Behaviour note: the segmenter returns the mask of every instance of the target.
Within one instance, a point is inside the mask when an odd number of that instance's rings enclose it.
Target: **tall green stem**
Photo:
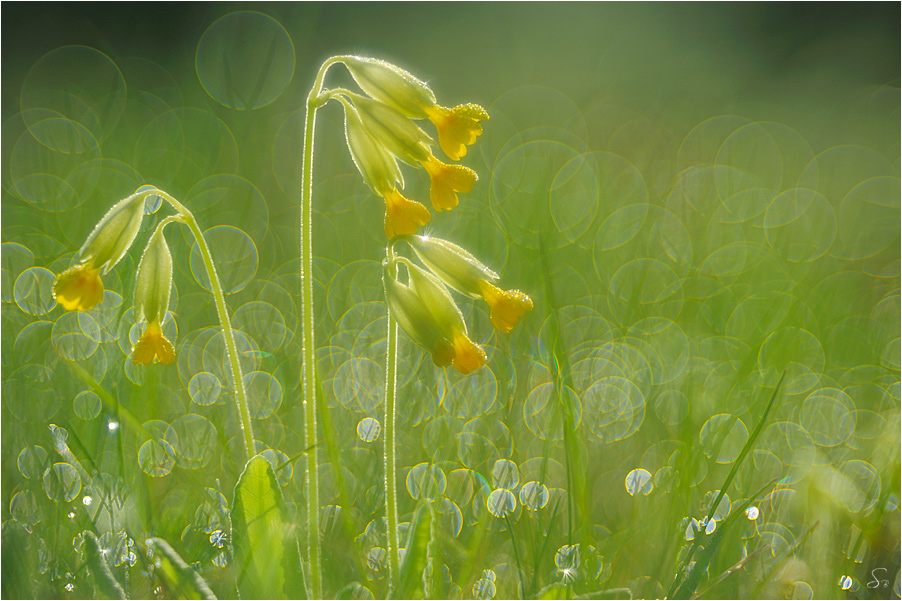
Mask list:
[[[208,245],[192,213],[183,205],[167,193],[156,189],[153,193],[158,194],[170,204],[181,216],[181,220],[191,231],[198,245],[208,274],[220,324],[226,346],[227,356],[235,388],[237,409],[242,431],[245,449],[248,460],[255,455],[254,441],[250,414],[237,349],[223,292]]]
[[[388,334],[386,364],[385,411],[384,422],[385,426],[384,447],[385,492],[386,506],[389,573],[389,591],[397,584],[399,571],[399,549],[396,478],[395,443],[395,408],[397,365],[397,348],[398,326],[388,310]]]
[[[316,111],[325,101],[321,93],[326,70],[339,59],[331,58],[324,62],[318,73],[306,102],[301,189],[301,262],[302,374],[302,388],[305,423],[305,445],[307,449],[306,474],[308,556],[310,571],[309,596],[313,599],[322,598],[321,552],[318,491],[318,461],[316,429],[315,365],[313,287],[312,194],[314,133]]]

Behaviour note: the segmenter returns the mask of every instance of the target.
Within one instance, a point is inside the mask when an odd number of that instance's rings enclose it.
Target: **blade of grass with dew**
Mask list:
[[[160,538],[150,538],[147,542],[156,554],[158,561],[155,571],[162,579],[172,598],[183,599],[213,599],[217,598],[199,572],[191,566],[187,564],[168,542]]]
[[[719,492],[716,496],[705,517],[710,518],[718,506],[742,463],[754,445],[762,430],[777,397],[786,375],[784,371],[775,387],[760,419],[733,465]],[[701,541],[701,537],[696,537],[683,563],[675,575],[667,597],[672,598],[681,584],[680,576],[686,573],[686,569]]]
[[[265,457],[258,455],[248,462],[236,485],[231,513],[232,535],[236,565],[241,568],[237,586],[243,598],[286,598],[284,587],[286,580],[283,559],[286,555],[285,542],[287,526],[286,512],[280,489],[271,465]],[[300,591],[292,591],[293,597]]]
[[[774,576],[790,557],[795,556],[798,551],[804,544],[819,525],[821,523],[817,520],[806,532],[798,542],[784,554],[782,558],[777,562],[774,565],[761,580],[756,587],[753,593],[753,598],[760,598],[761,591],[771,580]]]
[[[104,556],[104,552],[96,535],[89,531],[84,533],[84,545],[85,559],[95,586],[96,591],[100,592],[106,599],[126,599],[125,591],[113,575]]]
[[[556,303],[554,283],[550,275],[549,259],[543,234],[539,240],[539,251],[546,296],[545,300],[550,318],[551,348],[555,368],[551,370],[556,398],[561,410],[566,465],[568,504],[568,544],[573,544],[574,521],[577,507],[580,515],[586,516],[585,473],[575,444],[574,435],[579,435],[579,431],[574,423],[573,412],[569,396],[564,393],[564,388],[573,389],[572,375],[560,325],[559,308]],[[583,528],[583,537],[588,533]]]
[[[428,554],[428,548],[434,534],[433,524],[434,520],[433,502],[425,500],[415,512],[409,531],[405,556],[400,568],[397,588],[392,593],[392,597],[400,599],[426,598],[426,591],[423,576],[427,564]]]
[[[692,595],[691,599],[700,599],[714,587],[724,581],[730,576],[740,570],[764,552],[770,547],[760,547],[723,572],[703,589]]]
[[[673,596],[674,599],[688,599],[693,595],[704,574],[707,570],[709,564],[730,527],[743,515],[747,509],[763,492],[774,484],[777,480],[771,480],[752,495],[737,509],[731,512],[729,516],[725,518],[715,532],[707,541],[697,560]],[[695,537],[698,542],[703,539],[704,534],[700,531]]]

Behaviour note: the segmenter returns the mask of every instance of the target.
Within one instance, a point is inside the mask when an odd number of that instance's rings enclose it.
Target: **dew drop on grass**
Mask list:
[[[579,544],[574,545],[564,545],[557,550],[555,557],[555,564],[559,570],[575,570],[579,568],[580,564],[580,553]]]
[[[18,468],[23,477],[27,479],[35,478],[42,474],[48,465],[48,458],[47,451],[40,445],[26,447],[20,452],[17,462]]]
[[[95,418],[100,414],[102,403],[100,397],[92,391],[88,390],[78,393],[73,402],[73,410],[80,419],[87,421]]]
[[[484,577],[476,581],[473,587],[473,597],[476,599],[483,600],[494,599],[496,592],[496,586],[494,580]],[[490,570],[486,570],[487,573]]]
[[[519,483],[519,473],[517,464],[512,461],[504,459],[500,459],[495,462],[492,473],[492,487],[498,489],[506,489],[511,490],[516,489]]]
[[[82,485],[81,478],[76,469],[70,463],[54,463],[44,474],[43,479],[44,488],[47,495],[52,501],[69,503],[78,496]]]
[[[378,439],[381,432],[381,425],[379,421],[370,417],[368,417],[363,419],[358,423],[356,431],[358,436],[363,442],[370,443],[374,442]]]
[[[175,452],[172,446],[166,440],[156,439],[152,439],[143,443],[138,452],[138,463],[142,470],[149,476],[158,478],[168,475],[172,470],[175,463]]]
[[[487,509],[494,517],[503,518],[513,512],[516,508],[516,498],[511,491],[504,489],[495,489],[489,495],[486,502]]]
[[[385,568],[387,557],[387,552],[385,548],[379,547],[372,547],[367,555],[367,564],[370,569],[377,572],[382,570]]]
[[[519,496],[520,502],[524,507],[530,511],[536,511],[546,506],[549,499],[549,492],[546,486],[535,481],[525,482],[521,489]]]
[[[753,521],[758,518],[760,513],[758,508],[755,506],[751,506],[746,509],[746,515],[747,519]]]
[[[853,582],[851,578],[846,575],[842,575],[838,583],[841,590],[849,590],[852,586]]]
[[[214,404],[218,400],[222,390],[222,386],[217,376],[209,372],[201,372],[194,375],[190,380],[188,389],[192,402],[200,406],[208,406]]]
[[[10,503],[10,512],[13,518],[23,526],[27,531],[31,532],[33,526],[41,521],[40,519],[37,501],[34,494],[28,490],[16,492]]]
[[[650,472],[641,468],[630,471],[627,475],[625,481],[626,490],[632,497],[640,493],[647,496],[652,492],[654,485]]]
[[[437,466],[426,463],[420,463],[412,468],[408,474],[406,481],[407,490],[413,499],[432,499],[445,493],[447,482],[444,472]]]

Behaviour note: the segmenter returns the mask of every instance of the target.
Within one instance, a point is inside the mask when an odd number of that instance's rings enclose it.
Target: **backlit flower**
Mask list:
[[[145,249],[138,267],[135,294],[135,318],[138,323],[146,321],[147,327],[132,352],[132,362],[149,365],[156,361],[165,364],[174,362],[175,357],[174,348],[168,339],[162,333],[161,324],[166,315],[170,297],[173,269],[171,255],[163,233],[164,221],[154,232]]]
[[[460,105],[450,109],[437,105],[425,108],[426,116],[437,128],[440,146],[447,156],[453,160],[458,160],[467,154],[467,146],[473,144],[483,131],[479,121],[489,119],[489,115],[481,106],[472,103]]]
[[[391,275],[387,266],[383,278],[387,298],[392,315],[403,330],[415,341],[431,352],[434,363],[439,366],[453,365],[461,374],[467,374],[484,365],[487,357],[481,347],[469,339],[463,317],[444,285],[434,276],[405,260],[399,259],[407,265],[410,285],[404,285]]]
[[[474,298],[483,298],[490,307],[492,324],[500,330],[508,334],[520,318],[533,307],[532,299],[518,290],[502,290],[493,284],[500,277],[466,250],[452,242],[429,236],[413,236],[409,240],[416,254],[424,264],[443,281],[456,290]]]
[[[103,295],[103,286],[100,274],[106,274],[127,252],[138,232],[144,215],[144,200],[153,190],[143,189],[115,204],[97,224],[79,251],[80,263],[59,274],[52,285],[52,294],[55,300],[67,310],[89,310],[102,301]]]
[[[75,310],[86,311],[91,309],[102,301],[104,291],[99,268],[95,268],[91,259],[86,262],[72,267],[64,271],[57,276],[52,286],[52,294],[54,299],[67,310]]]
[[[386,206],[384,224],[385,234],[389,238],[399,235],[411,235],[417,231],[417,227],[430,221],[431,215],[426,207],[401,195],[398,189],[399,184],[403,187],[403,180],[394,155],[368,131],[355,107],[348,100],[341,99],[345,109],[345,125],[347,142],[353,160],[367,185],[385,200]]]
[[[421,163],[431,178],[430,198],[433,206],[437,211],[448,210],[458,205],[457,193],[466,193],[470,191],[478,178],[476,172],[469,168],[461,165],[452,165],[443,163],[430,154],[428,158]]]
[[[175,360],[175,353],[174,348],[170,341],[164,336],[159,321],[154,321],[148,322],[144,332],[138,342],[132,349],[132,361],[137,364],[150,365],[156,362],[163,364],[172,364]]]

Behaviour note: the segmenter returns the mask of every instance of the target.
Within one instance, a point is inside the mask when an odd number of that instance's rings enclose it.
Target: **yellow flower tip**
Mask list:
[[[136,345],[132,348],[132,361],[137,364],[150,365],[156,362],[163,364],[172,364],[175,360],[175,353],[174,348],[170,341],[163,335],[160,324],[155,321],[148,324],[143,334]]]
[[[483,131],[479,121],[488,119],[489,115],[481,106],[474,104],[464,104],[450,109],[436,105],[426,109],[427,116],[433,123],[438,131],[439,143],[445,154],[453,160],[458,160],[467,154],[467,146],[473,144]]]
[[[464,375],[471,373],[485,364],[487,357],[485,352],[480,346],[473,342],[463,333],[459,333],[455,335],[453,343],[454,357],[452,362],[457,371]]]
[[[83,264],[74,266],[66,270],[57,276],[52,286],[52,295],[56,302],[63,306],[67,310],[89,311],[103,300],[103,287],[99,268],[94,268],[92,260]]]
[[[385,195],[386,209],[384,223],[386,237],[390,239],[400,235],[412,235],[416,233],[418,227],[427,224],[431,219],[431,215],[428,209],[420,203],[404,197],[394,188],[392,191]]]
[[[524,314],[533,309],[533,302],[527,295],[518,290],[503,291],[487,281],[481,281],[480,288],[484,299],[489,305],[491,312],[491,320],[494,326],[502,332],[509,333]]]
[[[478,179],[476,172],[466,166],[445,164],[431,155],[422,163],[431,179],[430,197],[433,207],[438,211],[449,210],[459,204],[457,193],[468,193]]]

